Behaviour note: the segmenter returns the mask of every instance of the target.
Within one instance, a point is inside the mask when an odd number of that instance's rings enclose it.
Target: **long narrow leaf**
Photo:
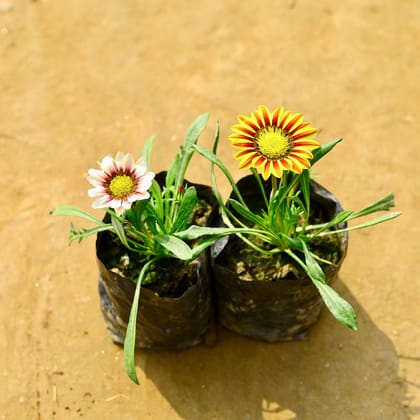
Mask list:
[[[182,240],[174,236],[166,235],[160,235],[155,238],[158,243],[168,250],[176,257],[184,261],[188,261],[192,259],[192,251],[190,247]]]
[[[193,247],[192,252],[192,259],[194,259],[198,257],[204,250],[211,246],[219,239],[220,239],[220,236],[209,236]]]
[[[334,140],[326,144],[321,145],[320,147],[313,152],[313,157],[311,160],[311,165],[313,165],[324,156],[328,153],[339,143],[343,140],[341,137],[340,139]]]
[[[206,125],[210,116],[210,113],[205,113],[196,118],[196,119],[188,128],[186,132],[185,139],[185,146],[181,148],[181,158],[179,168],[176,179],[175,184],[175,189],[178,190],[184,180],[185,174],[190,161],[194,152],[194,148],[193,148]]]
[[[100,224],[104,223],[100,220],[91,215],[85,211],[78,208],[74,206],[68,205],[64,205],[58,207],[51,212],[52,215],[57,216],[70,216],[82,218],[86,220],[90,221],[96,224]]]
[[[317,261],[313,258],[307,247],[307,246],[304,241],[301,240],[301,243],[303,250],[305,258],[305,262],[306,270],[305,270],[312,280],[316,282],[324,283],[326,282],[325,277],[325,275]]]
[[[134,250],[129,244],[126,236],[124,228],[118,217],[111,213],[111,222],[115,232],[117,235],[122,244],[131,250]]]
[[[233,191],[243,206],[247,206],[246,205],[238,189],[236,184],[229,171],[219,158],[215,154],[209,150],[199,145],[193,145],[194,149],[199,153],[206,158],[213,164],[217,166],[227,178],[231,186]]]
[[[353,219],[368,215],[375,212],[382,211],[387,211],[391,208],[395,206],[394,201],[394,195],[393,193],[389,193],[384,197],[378,200],[372,204],[359,211],[354,213],[350,219]]]
[[[149,137],[147,141],[146,141],[142,151],[142,155],[145,160],[147,167],[148,170],[150,170],[150,167],[151,153],[153,145],[156,139],[156,136],[152,136],[150,137]]]
[[[75,240],[76,240],[80,243],[82,239],[100,232],[110,230],[112,229],[112,225],[108,224],[104,224],[95,226],[91,228],[84,228],[80,230],[77,230],[71,223],[70,236],[70,243],[71,243]]]
[[[130,378],[137,384],[139,383],[135,367],[135,354],[136,332],[137,316],[140,297],[141,285],[149,267],[157,259],[152,259],[143,266],[138,278],[130,312],[124,344],[124,364],[126,372]]]
[[[319,282],[313,282],[319,291],[323,300],[327,307],[333,315],[339,322],[348,327],[354,330],[357,330],[357,319],[356,314],[354,309],[348,302],[338,295],[338,293],[327,284]]]
[[[173,160],[170,166],[167,171],[165,182],[165,185],[167,189],[174,185],[176,177],[179,172],[180,162],[180,156],[177,154]]]
[[[304,170],[299,178],[301,190],[303,195],[303,199],[305,204],[305,213],[309,215],[310,207],[310,182],[309,172],[308,170]]]
[[[190,219],[197,201],[197,195],[195,187],[191,186],[183,193],[176,218],[176,219],[172,227],[171,232],[172,233],[176,232],[182,229]]]
[[[318,236],[324,236],[332,234],[335,234],[343,232],[361,229],[368,227],[374,226],[374,225],[382,223],[386,221],[391,220],[401,215],[401,213],[399,212],[393,212],[382,216],[380,216],[370,221],[354,226],[349,227],[344,229],[332,230],[327,232],[323,232]]]
[[[186,146],[189,146],[196,143],[199,137],[206,126],[210,116],[210,113],[207,112],[197,117],[191,124],[188,128],[186,132],[185,138],[185,142]]]
[[[356,314],[352,306],[335,292],[325,281],[325,276],[321,269],[322,275],[316,266],[320,267],[310,254],[306,246],[302,240],[305,256],[305,263],[295,254],[291,251],[287,249],[286,253],[290,256],[301,266],[311,279],[319,291],[324,302],[329,310],[338,321],[344,325],[355,330],[357,329],[357,321]]]
[[[328,285],[325,280],[325,275],[317,262],[310,253],[305,243],[302,240],[305,258],[305,264],[308,269],[308,273],[319,291],[327,307],[337,320],[344,325],[355,330],[357,329],[357,323],[355,311],[351,305],[341,297],[339,296],[337,292]]]
[[[151,195],[154,199],[147,210],[152,213],[156,218],[157,221],[161,221],[162,222],[164,218],[164,205],[163,201],[164,201],[162,193],[162,190],[159,184],[156,180],[153,180],[150,190]]]
[[[229,199],[228,202],[237,213],[248,220],[249,221],[259,226],[263,226],[264,224],[264,219],[261,217],[251,212],[247,207],[243,205],[238,201],[233,199]]]
[[[343,211],[336,215],[333,219],[326,223],[315,225],[310,225],[305,228],[305,231],[313,230],[314,229],[318,229],[318,231],[312,236],[317,236],[323,232],[324,231],[342,223],[348,220],[350,220],[350,218],[353,213],[351,210],[343,210]]]
[[[215,236],[219,237],[239,233],[246,233],[258,235],[259,234],[264,234],[264,232],[257,229],[253,229],[229,227],[205,227],[193,225],[187,229],[183,231],[175,233],[174,235],[179,238],[185,240],[195,240],[201,238],[205,236]]]
[[[149,205],[150,201],[148,200],[139,200],[133,204],[132,208],[126,211],[125,216],[128,221],[138,230],[142,230],[143,225],[143,221],[145,210]]]

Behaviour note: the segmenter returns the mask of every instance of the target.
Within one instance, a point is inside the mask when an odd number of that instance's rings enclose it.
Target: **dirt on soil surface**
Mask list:
[[[420,418],[419,257],[419,186],[418,144],[420,100],[420,9],[418,1],[369,0],[197,1],[0,0],[0,119],[1,175],[0,326],[0,419],[271,419],[397,419]],[[183,140],[186,127],[199,114],[210,111],[212,117],[199,143],[210,148],[217,120],[221,127],[220,155],[237,180],[242,175],[227,139],[238,114],[248,114],[262,103],[272,108],[281,105],[300,113],[318,129],[320,143],[344,136],[344,142],[316,166],[317,180],[337,195],[345,208],[358,209],[393,190],[402,217],[383,225],[351,233],[349,248],[336,288],[357,309],[359,324],[357,333],[338,324],[326,310],[303,342],[268,344],[242,338],[217,326],[215,346],[202,345],[183,352],[138,351],[136,360],[141,386],[132,383],[124,373],[122,349],[110,342],[99,308],[93,237],[68,247],[69,219],[51,217],[48,211],[63,203],[91,209],[86,173],[104,156],[119,151],[139,154],[148,136],[157,134],[151,163],[155,172],[166,169]],[[195,155],[187,175],[192,182],[210,183],[209,164]],[[223,195],[230,193],[227,183],[218,176]],[[100,219],[103,211],[91,210]]]

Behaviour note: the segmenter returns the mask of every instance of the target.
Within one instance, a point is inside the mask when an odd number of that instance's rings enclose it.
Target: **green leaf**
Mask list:
[[[326,144],[321,145],[320,147],[313,152],[313,157],[311,160],[311,166],[312,166],[319,160],[328,153],[339,143],[343,140],[341,137],[340,139],[334,140]]]
[[[209,119],[210,115],[211,114],[207,112],[197,117],[193,122],[188,128],[186,132],[185,138],[185,142],[186,146],[189,146],[196,143],[197,142],[199,137],[204,129]]]
[[[231,205],[234,210],[235,211],[240,215],[245,218],[249,221],[258,225],[259,226],[264,226],[264,219],[261,217],[253,213],[245,206],[236,200],[232,199],[228,199],[228,204]]]
[[[232,177],[229,171],[219,158],[213,153],[209,150],[199,145],[193,145],[194,149],[203,156],[208,159],[211,163],[216,165],[222,172],[228,180],[231,186],[233,191],[238,198],[242,205],[246,206],[246,205],[238,188],[237,187],[236,183]]]
[[[183,231],[175,233],[173,234],[177,237],[184,240],[195,240],[201,238],[205,236],[215,236],[220,237],[232,234],[240,233],[244,233],[257,234],[262,232],[256,229],[237,228],[211,227],[205,227],[193,225],[187,229]]]
[[[148,170],[150,170],[150,161],[152,148],[155,141],[156,140],[156,136],[151,136],[146,142],[144,146],[142,151],[142,155],[145,160],[147,167]]]
[[[348,327],[357,330],[357,319],[356,314],[352,306],[342,298],[326,283],[324,274],[318,263],[315,260],[310,254],[305,243],[301,240],[305,256],[305,263],[295,254],[290,250],[284,251],[295,260],[309,276],[320,293],[323,300],[327,307],[333,315],[339,322]]]
[[[326,228],[329,228],[342,223],[350,219],[352,214],[353,214],[353,211],[349,210],[344,210],[339,213],[330,221],[326,223],[325,224]]]
[[[152,198],[150,205],[147,211],[153,213],[157,220],[163,223],[164,215],[164,206],[163,201],[162,190],[158,182],[154,179],[151,186],[150,191]]]
[[[321,224],[314,225],[310,225],[305,228],[305,231],[316,229],[320,229],[312,236],[314,237],[318,235],[325,230],[340,224],[348,220],[350,220],[350,216],[354,213],[350,210],[344,210],[339,213],[331,220],[328,222]]]
[[[319,236],[324,236],[328,235],[333,234],[355,230],[362,229],[368,227],[374,226],[374,225],[382,223],[400,216],[402,214],[399,212],[393,212],[382,216],[380,216],[374,219],[358,225],[345,228],[346,229],[339,229],[321,233]]]
[[[110,213],[111,218],[111,222],[116,234],[123,245],[127,247],[129,249],[133,250],[128,243],[124,228],[121,222],[118,217],[114,214]]]
[[[191,186],[182,194],[182,196],[175,222],[172,227],[171,232],[172,233],[176,232],[184,228],[184,227],[190,219],[197,201],[197,195],[195,187]]]
[[[294,249],[299,251],[303,251],[302,244],[302,240],[297,238],[294,238],[281,232],[277,232],[276,236],[281,239],[280,240],[280,245],[281,243],[282,247],[283,250],[287,248]]]
[[[130,209],[126,211],[125,216],[130,223],[138,230],[142,230],[143,226],[143,214],[145,210],[149,204],[149,200],[137,200]]]
[[[219,239],[220,239],[220,236],[209,236],[198,244],[193,247],[192,252],[192,259],[194,259],[198,257],[204,250],[211,246]]]
[[[305,204],[305,208],[304,209],[306,214],[308,214],[310,209],[310,181],[309,172],[308,170],[304,170],[300,176],[299,178],[300,184],[300,188],[303,194],[303,199]]]
[[[143,267],[139,275],[136,286],[135,292],[132,303],[124,343],[124,364],[127,375],[137,384],[139,383],[135,367],[135,352],[136,334],[137,316],[140,297],[141,285],[143,280],[150,265],[157,260],[156,258],[147,262]]]
[[[179,168],[174,185],[176,190],[181,186],[184,181],[185,174],[190,161],[194,152],[194,146],[198,140],[199,137],[206,125],[210,116],[210,113],[205,113],[196,118],[196,119],[188,128],[186,132],[185,139],[185,146],[181,148],[181,156]]]
[[[327,284],[321,282],[315,281],[314,283],[321,295],[327,307],[333,315],[339,322],[348,327],[354,330],[357,330],[357,319],[355,311],[351,305],[348,302],[338,295],[338,293]]]
[[[321,283],[325,283],[325,275],[317,261],[313,258],[307,247],[306,243],[302,240],[300,240],[303,250],[305,258],[305,263],[306,271],[310,278],[315,282]]]
[[[353,219],[368,215],[375,212],[382,211],[387,211],[391,208],[395,206],[394,199],[394,195],[393,193],[389,193],[389,194],[370,205],[359,211],[354,213],[350,219]]]
[[[190,247],[185,242],[178,238],[174,236],[170,235],[159,235],[155,237],[155,238],[158,243],[168,250],[177,258],[184,261],[188,261],[192,259],[192,251]]]
[[[64,216],[79,217],[92,222],[96,224],[102,224],[104,223],[100,220],[91,215],[85,211],[78,208],[74,206],[67,205],[63,205],[58,207],[51,212],[52,215],[57,216]]]
[[[70,243],[71,243],[75,240],[76,240],[80,243],[83,238],[96,234],[100,232],[110,230],[112,229],[112,225],[108,224],[104,224],[100,225],[90,228],[84,228],[80,230],[76,229],[73,224],[71,224],[70,233]]]
[[[166,175],[165,184],[167,189],[174,185],[176,178],[177,175],[179,171],[180,161],[180,156],[177,154],[173,160],[170,167],[169,168]]]
[[[220,137],[220,124],[218,119],[216,122],[216,127],[213,144],[213,152],[216,156],[217,153],[217,150],[218,144]]]

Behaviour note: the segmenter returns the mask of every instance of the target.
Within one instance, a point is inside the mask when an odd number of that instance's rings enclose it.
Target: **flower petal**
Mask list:
[[[266,160],[263,156],[259,155],[253,160],[252,166],[256,168],[260,168],[266,161]]]
[[[242,169],[247,169],[251,167],[254,159],[256,157],[255,154],[251,154],[250,152],[249,156],[241,161],[239,167]]]
[[[97,188],[89,189],[88,192],[88,196],[91,197],[97,197],[102,195],[107,194],[107,192],[104,188],[100,187],[101,188]]]
[[[271,161],[267,161],[262,165],[261,170],[261,172],[264,180],[267,180],[269,177],[271,173]]]
[[[272,161],[272,166],[271,164],[272,169],[272,173],[275,177],[280,178],[281,178],[283,170],[282,165],[281,165],[279,160],[274,160],[276,161]]]
[[[142,157],[141,157],[136,161],[135,165],[136,173],[139,176],[143,176],[147,171],[147,165],[145,159]]]
[[[256,132],[256,130],[248,127],[248,126],[235,125],[233,126],[232,127],[232,131],[237,134],[242,135],[246,135],[246,136],[251,138],[255,136]]]
[[[148,199],[150,197],[150,193],[146,191],[147,192],[141,191],[139,191],[127,198],[131,202]]]
[[[297,113],[296,114],[292,114],[292,115],[285,128],[286,131],[290,133],[295,128],[300,125],[303,120],[303,116],[301,114]]]
[[[271,114],[267,107],[263,105],[260,105],[258,111],[263,120],[263,125],[265,126],[269,126],[272,124],[271,119]]]
[[[99,181],[103,181],[106,177],[106,175],[104,172],[104,171],[96,169],[89,169],[88,172],[89,176]]]
[[[102,195],[102,196],[98,198],[93,202],[92,207],[93,208],[102,208],[109,207],[110,200],[108,195]]]
[[[153,179],[154,179],[155,175],[153,172],[149,172],[139,178],[138,181],[136,189],[136,191],[140,191],[145,192],[151,187]]]
[[[104,183],[105,182],[101,180],[97,180],[97,179],[90,176],[87,176],[87,180],[94,186],[100,188],[98,187],[103,187]]]
[[[253,119],[249,117],[243,115],[239,115],[238,118],[241,124],[238,124],[242,126],[242,127],[247,126],[253,130],[255,133],[259,128],[259,127]]]
[[[279,125],[279,123],[283,115],[284,109],[282,106],[277,108],[273,111],[272,118],[272,125],[278,127]]]
[[[111,156],[107,156],[103,158],[101,163],[100,164],[102,171],[108,175],[110,175],[114,173],[116,169],[114,165],[114,160]]]
[[[256,153],[248,149],[244,149],[246,150],[242,150],[236,153],[234,153],[236,154],[232,157],[236,160],[242,159],[249,155],[253,155]]]

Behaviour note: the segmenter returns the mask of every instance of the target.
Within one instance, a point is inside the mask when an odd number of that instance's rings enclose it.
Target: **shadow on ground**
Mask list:
[[[372,419],[395,418],[408,418],[404,410],[405,394],[404,384],[398,377],[399,362],[393,343],[384,333],[380,331],[344,285],[339,280],[335,288],[355,306],[359,320],[359,331],[353,332],[338,324],[325,309],[319,323],[312,328],[305,341],[272,344],[259,342],[238,336],[218,326],[216,344],[212,347],[202,346],[181,352],[159,352],[143,351],[137,357],[138,363],[182,419],[217,418],[242,419],[298,419],[367,418]]]

